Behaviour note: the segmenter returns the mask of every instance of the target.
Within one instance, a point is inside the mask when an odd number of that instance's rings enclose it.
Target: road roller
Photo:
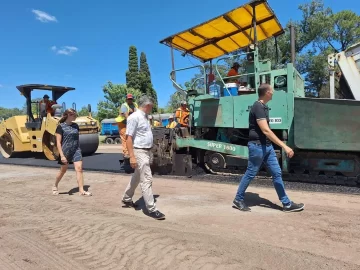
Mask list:
[[[19,115],[8,118],[0,123],[0,152],[4,158],[10,158],[15,157],[22,153],[43,153],[46,159],[51,160],[56,160],[59,155],[56,144],[56,139],[55,132],[61,118],[62,114],[66,109],[65,103],[52,105],[54,113],[44,112],[41,107],[41,103],[32,101],[31,94],[33,90],[44,90],[51,91],[52,95],[52,100],[55,104],[59,98],[69,91],[76,90],[72,87],[37,84],[27,84],[16,87],[26,99],[26,115]],[[80,134],[80,145],[83,155],[92,155],[97,151],[99,144],[99,131],[100,127],[98,121],[92,117],[90,103],[88,106],[89,115],[85,116],[77,117],[75,121],[79,126]],[[73,102],[72,106],[76,111],[76,104]]]

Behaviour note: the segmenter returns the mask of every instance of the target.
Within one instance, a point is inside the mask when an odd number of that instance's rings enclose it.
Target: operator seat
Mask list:
[[[57,104],[53,104],[55,105],[52,105],[52,109],[54,110],[54,117],[58,117],[61,118],[62,116],[62,105]]]

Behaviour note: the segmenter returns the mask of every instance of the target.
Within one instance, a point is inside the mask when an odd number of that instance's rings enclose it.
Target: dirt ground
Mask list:
[[[51,189],[57,170],[41,168],[0,165],[0,269],[213,269],[360,269],[360,196],[288,191],[294,201],[306,203],[306,209],[299,213],[285,213],[279,210],[280,204],[273,189],[249,187],[247,197],[252,212],[243,213],[231,207],[237,185],[154,178],[153,188],[159,210],[166,214],[166,220],[161,221],[153,220],[140,210],[121,208],[121,197],[130,177],[126,175],[85,172],[85,182],[94,197],[79,197],[74,171],[69,171],[60,184],[60,195],[52,196]],[[139,187],[134,198],[144,207]]]

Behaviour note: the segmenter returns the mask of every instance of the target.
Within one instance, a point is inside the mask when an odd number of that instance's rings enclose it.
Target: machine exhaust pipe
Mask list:
[[[291,43],[291,62],[292,62],[294,66],[295,64],[296,53],[295,48],[295,29],[293,23],[291,23],[290,26]]]

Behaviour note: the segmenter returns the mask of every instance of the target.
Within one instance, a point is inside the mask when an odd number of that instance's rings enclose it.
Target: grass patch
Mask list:
[[[107,137],[103,135],[99,135],[99,139],[100,143],[105,143],[105,138]]]

